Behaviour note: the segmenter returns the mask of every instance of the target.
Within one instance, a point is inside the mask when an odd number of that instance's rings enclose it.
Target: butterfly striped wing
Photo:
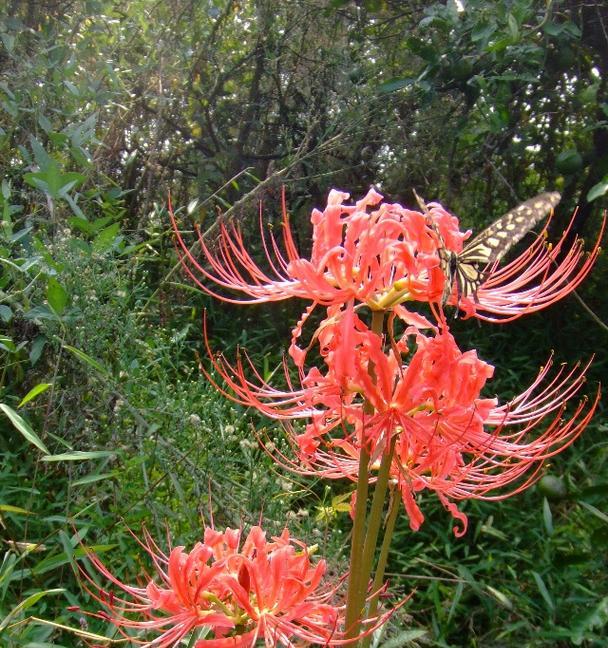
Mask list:
[[[559,202],[561,196],[558,192],[542,193],[528,200],[506,213],[466,244],[460,255],[452,254],[449,260],[449,269],[446,275],[449,291],[444,301],[449,298],[454,278],[457,283],[458,299],[475,294],[483,281],[487,266],[500,260],[512,246],[519,242],[536,224],[550,213]]]

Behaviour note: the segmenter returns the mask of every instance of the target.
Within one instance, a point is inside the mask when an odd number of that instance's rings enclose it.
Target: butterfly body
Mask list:
[[[539,222],[549,214],[559,202],[561,195],[555,191],[537,195],[504,214],[465,245],[462,251],[458,254],[445,248],[440,251],[440,263],[445,276],[445,286],[442,302],[444,306],[452,294],[454,282],[456,282],[457,302],[463,297],[476,296],[477,291],[483,282],[488,266],[497,262]]]

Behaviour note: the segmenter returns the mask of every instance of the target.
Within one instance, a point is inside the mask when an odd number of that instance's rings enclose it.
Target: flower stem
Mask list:
[[[369,475],[369,454],[364,428],[362,433],[361,446],[359,456],[359,465],[350,560],[348,589],[347,593],[345,627],[347,638],[354,638],[359,634],[359,630],[365,597],[364,595],[369,573],[364,577],[363,567],[362,563],[365,543]],[[384,311],[372,311],[372,322],[371,331],[382,336],[384,323]],[[364,405],[364,413],[371,415],[375,412],[370,402],[366,401]],[[375,381],[375,371],[372,363],[370,363],[369,370],[370,375]]]
[[[383,540],[379,556],[373,583],[372,590],[375,593],[369,602],[368,618],[373,618],[376,614],[378,606],[379,592],[384,580],[384,574],[386,567],[395,524],[400,503],[400,498],[395,496],[395,490],[394,485],[391,489],[390,501],[385,523]],[[369,634],[363,641],[362,648],[368,648],[372,638]]]
[[[361,565],[365,536],[365,525],[367,509],[368,483],[367,472],[368,474],[369,453],[366,448],[362,447],[360,453],[359,469],[352,538],[345,621],[347,638],[354,637],[358,634],[361,615],[358,593],[360,587]]]
[[[394,451],[396,439],[394,434],[383,456],[376,483],[371,507],[368,520],[368,524],[363,551],[361,574],[359,585],[359,595],[362,608],[365,600],[365,596],[370,575],[372,571],[373,561],[378,540],[378,535],[382,520],[382,514],[386,497],[387,488]]]

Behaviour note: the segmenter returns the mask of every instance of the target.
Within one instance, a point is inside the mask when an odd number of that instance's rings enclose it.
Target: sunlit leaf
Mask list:
[[[485,585],[487,589],[494,598],[505,608],[509,610],[513,610],[514,608],[513,604],[509,598],[504,594],[495,588],[489,585]]]
[[[0,334],[0,349],[8,352],[13,353],[17,350],[17,348],[12,339],[6,336]]]
[[[7,504],[0,503],[0,511],[4,511],[4,512],[21,514],[26,515],[32,515],[32,512],[27,510],[20,507],[15,506]]]
[[[45,596],[51,594],[63,593],[66,590],[62,588],[56,588],[54,589],[50,589],[37,592],[29,596],[12,609],[3,619],[0,623],[0,632],[4,630],[14,618],[24,611],[32,606]]]
[[[51,454],[42,441],[25,420],[10,407],[5,404],[0,404],[0,408],[7,416],[11,421],[16,429],[31,443],[37,447],[46,454]]]
[[[97,371],[103,374],[107,374],[108,372],[99,362],[88,355],[84,352],[70,345],[64,344],[63,346],[81,360],[93,368]]]
[[[587,194],[587,201],[592,202],[597,199],[605,195],[608,191],[608,176],[605,176],[602,180],[591,188]]]
[[[48,462],[73,461],[79,461],[96,459],[109,457],[114,455],[115,453],[108,451],[74,451],[71,452],[45,456],[42,460]]]
[[[47,299],[49,304],[58,315],[62,315],[68,303],[69,299],[68,293],[55,277],[50,277],[47,283]]]
[[[97,482],[110,479],[113,479],[117,475],[114,473],[102,473],[98,474],[91,474],[81,478],[75,481],[71,482],[71,486],[79,486]]]

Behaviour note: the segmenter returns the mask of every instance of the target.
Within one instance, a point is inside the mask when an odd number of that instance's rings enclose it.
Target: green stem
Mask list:
[[[376,483],[371,508],[369,515],[367,531],[364,545],[358,594],[360,606],[363,609],[365,601],[369,579],[372,571],[374,556],[378,540],[378,535],[382,520],[382,516],[392,461],[395,447],[396,438],[394,435],[389,446],[383,456]]]
[[[360,599],[360,591],[367,583],[367,578],[363,581],[362,564],[366,532],[365,528],[366,524],[369,476],[369,453],[365,441],[365,429],[362,433],[357,487],[350,560],[345,622],[346,638],[355,638],[359,633],[364,598]],[[384,321],[384,311],[373,311],[371,331],[382,336]],[[364,401],[364,413],[371,415],[375,412],[369,401]],[[370,363],[369,370],[370,376],[375,379],[374,366]]]
[[[353,526],[347,597],[345,622],[347,639],[358,635],[361,609],[358,605],[358,597],[359,583],[361,572],[361,564],[365,535],[365,522],[367,510],[369,453],[363,446],[360,452],[359,468],[355,509],[355,514]]]
[[[377,612],[379,596],[379,591],[383,584],[386,566],[396,520],[399,509],[400,499],[395,492],[394,486],[391,490],[391,498],[385,524],[384,535],[372,588],[372,591],[376,593],[369,602],[368,618],[373,618]],[[369,634],[363,641],[362,648],[368,648],[372,638]]]

